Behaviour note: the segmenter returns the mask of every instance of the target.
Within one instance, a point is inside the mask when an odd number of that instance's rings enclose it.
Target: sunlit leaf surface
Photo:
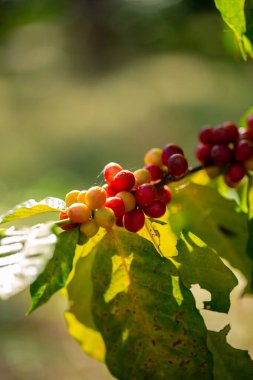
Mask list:
[[[51,258],[52,257],[57,239],[56,235],[52,231],[52,225],[48,224],[41,225],[38,225],[32,228],[22,229],[9,228],[1,237],[0,244],[0,298],[5,299],[14,295],[28,287],[38,276],[44,269],[46,265]]]

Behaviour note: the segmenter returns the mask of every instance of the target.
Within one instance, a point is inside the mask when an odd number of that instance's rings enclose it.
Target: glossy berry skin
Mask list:
[[[125,214],[123,218],[123,222],[125,229],[131,232],[138,232],[144,226],[145,222],[145,216],[142,210],[140,209],[135,209]]]
[[[107,207],[105,207],[95,210],[94,215],[94,219],[97,225],[104,228],[112,228],[115,223],[116,217],[115,219],[115,215],[112,209]]]
[[[125,208],[125,212],[127,212],[131,211],[135,208],[136,204],[135,196],[131,193],[129,192],[124,191],[117,193],[117,195],[116,196],[122,199],[124,203]]]
[[[105,189],[107,197],[111,197],[116,195],[117,191],[113,186],[109,184],[104,184],[106,185],[103,185],[104,190]]]
[[[181,154],[175,154],[171,156],[168,161],[168,168],[170,173],[173,177],[178,178],[182,177],[187,173],[188,169],[188,163],[185,157]]]
[[[123,191],[129,191],[134,187],[135,183],[135,179],[134,174],[130,171],[126,170],[122,170],[116,174],[112,183],[113,186],[118,192]]]
[[[236,146],[235,149],[235,160],[243,162],[249,160],[253,155],[253,145],[250,141],[246,140],[240,140]]]
[[[66,206],[68,207],[74,203],[78,202],[77,201],[78,196],[80,192],[79,190],[73,190],[69,192],[68,192],[65,197]]]
[[[226,127],[222,125],[220,125],[212,129],[212,140],[213,144],[224,144],[228,143],[230,138],[229,133]]]
[[[89,207],[85,204],[81,203],[74,203],[68,208],[67,213],[68,216],[72,222],[77,223],[83,223],[87,221],[91,218],[91,211]]]
[[[172,197],[171,190],[166,185],[161,187],[160,187],[156,189],[156,194],[155,199],[158,200],[162,201],[166,205],[170,202]]]
[[[154,165],[161,166],[163,165],[162,158],[162,149],[158,148],[151,148],[146,154],[144,158],[144,163],[147,165],[151,164]]]
[[[230,162],[230,161],[232,157],[232,152],[228,146],[227,145],[217,144],[213,146],[211,150],[211,158],[215,165],[222,165]]]
[[[89,206],[91,210],[94,210],[103,207],[105,203],[107,194],[104,188],[97,186],[93,186],[87,190],[85,197],[85,201],[88,206]]]
[[[226,172],[226,175],[231,182],[237,182],[241,181],[246,174],[246,170],[243,164],[238,163],[234,163],[230,165]]]
[[[210,163],[211,159],[211,152],[212,146],[209,144],[207,144],[199,143],[196,148],[195,153],[197,158],[201,163],[206,164]]]
[[[151,182],[152,179],[150,171],[144,168],[143,169],[139,169],[135,171],[133,173],[135,177],[136,183],[137,186],[142,185],[142,184]]]
[[[71,223],[64,226],[61,226],[61,229],[64,230],[68,230],[72,229],[76,227],[76,224]],[[60,212],[59,217],[60,220],[64,220],[69,218],[67,214],[63,212]]]
[[[84,190],[80,191],[77,197],[77,202],[80,203],[87,203],[85,202],[85,198],[87,191],[88,190]]]
[[[116,218],[117,219],[123,216],[125,212],[125,208],[124,203],[122,199],[118,197],[110,197],[106,199],[105,207],[107,207],[113,210],[114,213]]]
[[[80,227],[80,232],[86,237],[90,238],[96,235],[99,230],[99,227],[94,220],[90,220],[86,222],[81,224]]]
[[[248,129],[252,130],[251,129],[253,130],[253,114],[252,114],[248,115],[248,116],[246,120],[248,128]]]
[[[232,142],[234,143],[238,141],[239,137],[239,130],[235,124],[231,122],[227,122],[222,125],[226,128],[228,135],[228,142]]]
[[[166,204],[159,200],[154,200],[152,203],[147,206],[143,207],[143,210],[146,215],[152,218],[159,218],[163,216],[165,214],[166,210]]]
[[[164,148],[162,152],[162,160],[164,165],[168,166],[168,160],[171,156],[175,154],[179,154],[183,155],[184,154],[182,149],[178,146],[173,144],[167,144]]]
[[[199,141],[204,144],[212,144],[212,128],[209,126],[203,126],[200,132],[199,133],[198,138],[199,136]]]
[[[136,191],[135,194],[135,198],[138,205],[142,206],[146,206],[150,204],[155,199],[156,195],[156,191],[155,187],[151,184],[144,184],[140,186],[139,186]]]
[[[110,163],[109,163],[104,167],[104,171],[103,172],[105,180],[109,183],[111,183],[113,180],[116,174],[122,170],[124,169],[119,164],[112,162]]]
[[[163,171],[159,166],[150,164],[151,165],[146,165],[145,168],[146,169],[150,172],[152,181],[154,181],[161,180],[163,177],[164,172]]]

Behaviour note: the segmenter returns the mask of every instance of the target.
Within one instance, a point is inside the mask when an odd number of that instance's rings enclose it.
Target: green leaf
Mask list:
[[[214,380],[236,380],[240,379],[245,380],[251,380],[253,375],[253,362],[250,357],[246,351],[234,348],[227,343],[226,337],[230,329],[229,325],[219,332],[208,331],[208,345],[213,355],[214,359]]]
[[[75,265],[66,289],[69,305],[69,309],[65,314],[65,318],[70,335],[76,340],[77,340],[84,352],[93,358],[100,361],[104,361],[105,355],[105,347],[103,339],[101,335],[98,331],[94,323],[91,311],[91,302],[93,287],[92,288],[91,270],[94,259],[94,255],[90,254],[95,245],[99,242],[103,235],[100,234],[91,239],[83,246],[78,248],[78,255],[79,257]]]
[[[212,297],[210,302],[205,302],[205,307],[213,311],[227,313],[230,306],[230,301],[229,297],[232,290],[238,283],[237,279],[231,270],[227,267],[216,253],[215,251],[208,247],[194,235],[183,231],[177,245],[178,256],[173,259],[180,264],[178,268],[183,282],[189,290],[193,284],[199,284],[204,289],[210,292]]]
[[[135,380],[206,379],[212,379],[212,358],[206,346],[206,329],[202,319],[195,305],[195,301],[191,293],[181,282],[176,267],[168,260],[159,256],[153,245],[147,240],[135,234],[116,230],[107,234],[93,250],[95,256],[92,274],[94,293],[92,303],[93,314],[95,322],[104,339],[106,346],[106,362],[113,376],[120,380]]]
[[[72,265],[79,234],[78,228],[73,228],[75,229],[65,231],[59,234],[58,239],[53,256],[47,265],[44,271],[40,275],[34,283],[30,286],[30,290],[32,302],[30,307],[28,311],[28,315],[32,312],[37,308],[45,303],[50,299],[53,294],[64,287],[67,281],[69,275],[72,269]]]
[[[246,128],[244,127],[248,127],[247,126],[246,120],[249,115],[253,114],[253,106],[251,107],[244,113],[239,122],[239,124],[240,126]]]
[[[15,295],[29,286],[38,276],[44,269],[47,263],[51,259],[57,239],[55,234],[53,233],[51,224],[42,224],[29,228],[16,229],[11,228],[2,233],[0,240],[0,298],[5,299]]]
[[[252,262],[246,252],[246,246],[248,237],[247,224],[247,215],[238,211],[235,201],[223,198],[217,191],[209,187],[199,185],[192,183],[186,183],[179,188],[173,187],[173,200],[170,205],[170,218],[172,229],[179,235],[182,230],[187,230],[192,232],[217,252],[218,255],[228,260],[232,266],[240,270],[248,281],[246,291],[253,291],[250,287],[252,271]]]
[[[26,218],[37,214],[49,212],[58,212],[63,210],[67,207],[64,201],[57,198],[49,197],[37,202],[32,199],[24,202],[16,206],[11,210],[0,216],[0,224],[10,222],[24,218]]]
[[[246,21],[244,8],[245,4],[245,0],[215,0],[215,4],[217,8],[220,12],[223,19],[228,26],[233,30],[243,57],[245,60],[247,57],[247,55],[253,56],[252,44],[245,34],[246,32]]]

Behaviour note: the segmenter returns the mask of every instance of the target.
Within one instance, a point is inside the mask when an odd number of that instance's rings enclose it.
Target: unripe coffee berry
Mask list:
[[[144,163],[147,165],[151,164],[154,165],[161,166],[163,165],[162,158],[162,149],[158,148],[151,148],[146,154],[144,158]]]
[[[152,179],[150,171],[147,171],[149,170],[142,168],[144,169],[139,169],[135,171],[133,173],[135,177],[136,183],[137,186],[142,185],[142,184],[151,182]]]
[[[124,203],[125,208],[125,212],[127,212],[131,211],[135,208],[136,204],[136,201],[134,195],[132,193],[124,191],[117,193],[116,196],[122,199]]]
[[[115,215],[112,209],[107,207],[105,207],[95,210],[94,215],[94,219],[97,225],[104,228],[112,228],[115,223],[116,220]]]
[[[75,223],[83,223],[89,220],[91,216],[91,211],[89,207],[85,204],[81,203],[75,203],[71,205],[70,206],[67,210],[67,214],[71,221]]]
[[[79,190],[73,190],[69,192],[68,192],[65,197],[66,206],[68,207],[74,203],[78,202],[77,201],[78,196],[80,192]]]
[[[94,186],[87,190],[87,192],[85,196],[85,201],[88,206],[93,210],[100,208],[104,206],[106,201],[106,192],[104,188],[98,186]]]
[[[94,220],[90,220],[86,222],[81,224],[80,227],[80,232],[86,237],[90,238],[96,235],[99,230],[99,227]]]
[[[78,225],[71,223],[68,224],[63,226],[61,226],[62,231],[63,230],[69,230],[74,228]],[[69,219],[68,215],[66,213],[62,212],[60,212],[59,217],[60,221],[61,220]]]
[[[87,191],[88,190],[83,190],[81,191],[80,191],[77,198],[77,202],[80,203],[86,203],[85,199]]]

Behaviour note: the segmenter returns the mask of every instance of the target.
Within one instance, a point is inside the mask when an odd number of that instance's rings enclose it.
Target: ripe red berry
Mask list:
[[[246,170],[243,164],[238,163],[234,163],[230,165],[226,172],[226,175],[228,179],[232,182],[238,182],[242,180],[246,173]]]
[[[133,232],[137,232],[144,226],[145,222],[145,217],[143,211],[140,209],[135,209],[125,214],[123,218],[123,222],[124,226],[128,231]]]
[[[138,187],[135,193],[135,197],[137,204],[139,204],[141,206],[146,206],[150,204],[155,198],[156,194],[156,190],[154,186],[151,184],[143,184]]]
[[[213,144],[221,144],[228,143],[230,138],[229,133],[226,127],[222,125],[220,125],[212,129],[212,140]]]
[[[209,126],[203,126],[200,132],[199,133],[198,138],[199,136],[199,141],[203,143],[204,144],[212,144],[212,128]]]
[[[111,185],[110,184],[107,184],[103,185],[104,190],[105,189],[107,197],[111,197],[116,195],[118,191]]]
[[[116,225],[119,227],[123,227],[124,226],[123,223],[123,219],[124,215],[122,215],[122,216],[116,219]]]
[[[249,129],[253,129],[253,114],[249,114],[251,115],[248,115],[247,120],[246,118],[247,125]]]
[[[72,223],[62,226],[61,227],[62,230],[69,230],[75,228],[77,225],[73,223]],[[60,220],[63,220],[68,219],[68,215],[66,213],[62,212],[60,212],[59,217]]]
[[[228,176],[226,174],[224,177],[224,180],[227,186],[231,188],[235,188],[239,187],[240,183],[241,182],[232,182]]]
[[[208,164],[211,160],[211,152],[212,146],[209,144],[207,144],[199,143],[197,146],[195,151],[197,159],[202,163],[204,164]]]
[[[235,148],[235,159],[242,162],[250,159],[253,155],[253,146],[252,142],[243,139],[239,141]]]
[[[145,169],[146,169],[150,172],[152,180],[153,181],[161,180],[163,177],[163,171],[159,166],[151,164],[147,165],[146,164]]]
[[[167,185],[160,187],[156,189],[156,195],[155,199],[159,200],[166,204],[167,205],[171,200],[172,195],[170,190]]]
[[[143,210],[146,215],[152,218],[159,218],[163,216],[165,214],[166,210],[166,204],[159,200],[154,200],[152,203],[147,206],[143,207]]]
[[[168,167],[169,171],[173,177],[178,178],[179,178],[183,176],[187,173],[188,169],[188,163],[185,157],[181,154],[175,154],[171,156],[168,161]]]
[[[167,144],[164,148],[162,152],[162,158],[163,164],[167,166],[168,164],[168,159],[173,155],[178,153],[183,155],[184,154],[182,149],[178,146],[173,144]]]
[[[124,203],[122,199],[117,197],[108,197],[105,203],[105,207],[111,208],[114,212],[116,219],[122,217],[125,212],[125,208]]]
[[[245,140],[251,140],[249,141],[253,142],[253,127],[252,129],[240,128],[239,132],[240,136],[240,139]]]
[[[115,175],[123,169],[119,164],[112,162],[110,163],[109,163],[104,167],[104,171],[103,172],[105,180],[109,183],[111,183],[113,180]]]
[[[230,148],[226,145],[217,144],[213,146],[211,150],[211,158],[213,162],[217,165],[222,165],[227,163],[230,162],[230,161],[232,157],[232,152]]]
[[[112,183],[113,187],[119,192],[122,191],[129,191],[134,187],[135,183],[135,179],[134,174],[130,171],[126,170],[122,170],[116,174]]]
[[[238,141],[239,137],[239,131],[237,127],[234,123],[230,122],[227,122],[222,125],[226,128],[226,129],[228,133],[228,142],[234,142],[234,143]]]

